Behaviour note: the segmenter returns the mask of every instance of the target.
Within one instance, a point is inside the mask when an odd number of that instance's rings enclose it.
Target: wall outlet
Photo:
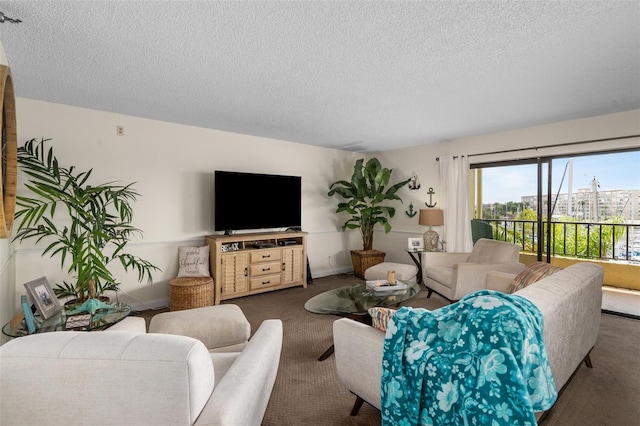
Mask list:
[[[121,136],[125,135],[124,134],[124,127],[119,125],[117,126],[116,127],[116,135]]]

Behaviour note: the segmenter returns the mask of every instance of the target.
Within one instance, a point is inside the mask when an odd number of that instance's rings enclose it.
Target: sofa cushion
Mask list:
[[[548,276],[563,269],[563,268],[554,266],[543,262],[534,262],[517,275],[507,290],[507,293],[513,293],[526,287],[538,281],[543,278]]]
[[[210,249],[209,245],[199,247],[179,246],[179,268],[178,277],[210,277],[209,260]]]
[[[368,312],[372,319],[372,326],[378,330],[386,332],[388,322],[396,311],[395,309],[386,308],[380,307],[369,308]]]

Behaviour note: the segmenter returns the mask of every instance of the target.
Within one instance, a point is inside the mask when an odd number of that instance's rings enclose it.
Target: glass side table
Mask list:
[[[94,331],[103,330],[117,323],[129,315],[131,311],[131,307],[123,303],[112,303],[109,309],[99,309],[91,318],[90,324],[84,327],[74,328],[72,330],[81,331]],[[53,316],[45,320],[38,315],[35,315],[36,333],[40,333],[62,331],[66,330],[65,326],[67,318],[66,310],[62,309]],[[29,334],[23,319],[15,328],[11,328],[11,323],[6,323],[2,328],[2,333],[7,336],[12,338],[25,336]]]

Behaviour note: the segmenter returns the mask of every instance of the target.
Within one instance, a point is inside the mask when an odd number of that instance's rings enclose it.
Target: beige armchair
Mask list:
[[[476,242],[471,253],[422,252],[422,270],[423,280],[428,291],[428,298],[434,291],[451,301],[455,301],[472,292],[486,288],[486,277],[488,272],[493,271],[504,272],[512,274],[519,274],[526,266],[519,262],[519,245],[490,239],[481,238]]]

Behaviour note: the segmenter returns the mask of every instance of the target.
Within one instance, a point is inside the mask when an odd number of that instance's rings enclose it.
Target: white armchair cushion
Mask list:
[[[451,301],[458,300],[469,293],[486,288],[486,274],[491,271],[498,271],[515,274],[523,270],[525,265],[519,262],[519,245],[490,239],[479,239],[471,253],[458,253],[424,252],[422,256],[423,278],[427,288],[438,293]]]
[[[519,255],[519,246],[511,243],[482,238],[475,243],[472,251],[467,260],[470,263],[498,263],[518,261]]]

